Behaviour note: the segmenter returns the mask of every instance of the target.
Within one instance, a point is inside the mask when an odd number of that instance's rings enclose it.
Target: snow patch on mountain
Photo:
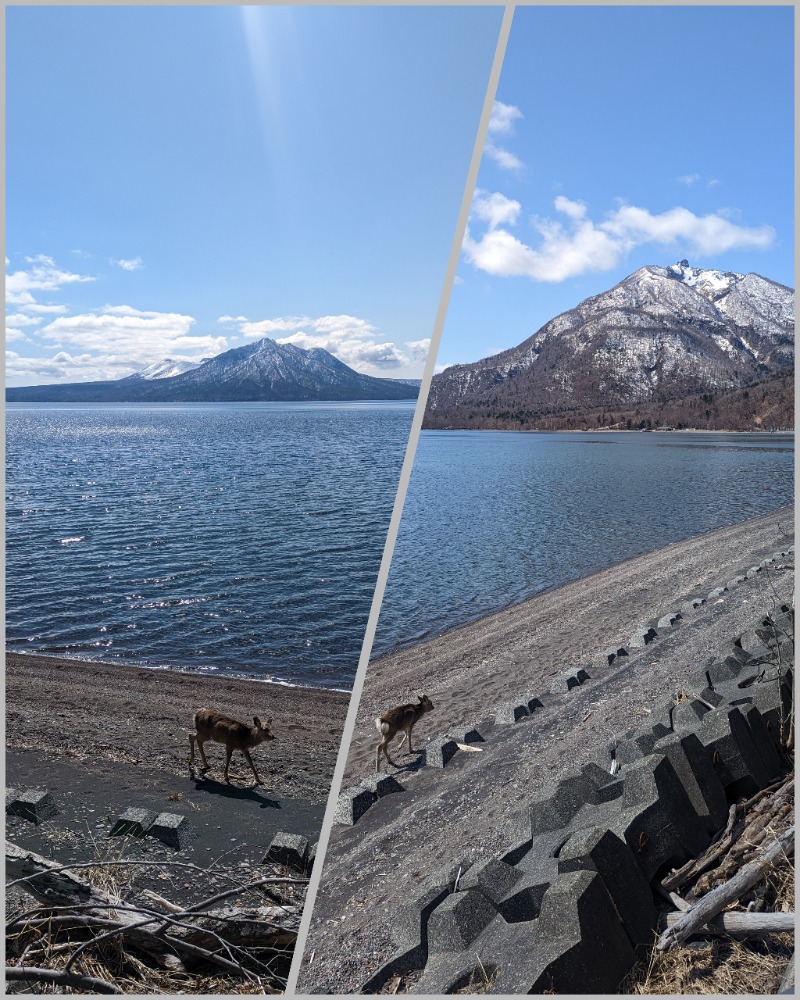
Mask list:
[[[166,358],[147,367],[136,374],[140,378],[151,380],[170,378],[180,375],[199,367],[200,363],[183,360],[177,360]]]

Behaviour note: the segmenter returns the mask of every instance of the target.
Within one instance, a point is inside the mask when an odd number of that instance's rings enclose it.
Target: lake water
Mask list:
[[[421,435],[373,648],[373,656],[427,638],[623,560],[714,529],[792,504],[794,436],[684,433],[612,433],[538,434],[509,432],[427,431]]]
[[[174,666],[209,672],[240,672],[307,685],[349,688],[357,665],[414,409],[413,402],[286,404],[282,403],[155,405],[8,404],[7,410],[7,647],[11,650],[153,666]]]

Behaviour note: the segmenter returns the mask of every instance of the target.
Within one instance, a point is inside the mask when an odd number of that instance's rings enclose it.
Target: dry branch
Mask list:
[[[5,969],[5,978],[9,981],[43,982],[82,988],[87,992],[107,994],[122,994],[123,991],[110,982],[94,977],[67,971],[33,967],[12,967]]]
[[[759,858],[748,863],[731,879],[702,898],[661,935],[656,946],[658,950],[669,950],[683,942],[700,928],[711,920],[728,905],[736,900],[762,878],[768,869],[783,857],[792,855],[794,846],[794,826],[785,831],[764,850]]]
[[[794,931],[795,914],[791,913],[764,913],[728,911],[720,914],[708,921],[697,933],[703,935],[718,933],[738,937],[766,937],[772,934],[790,932]],[[661,923],[662,929],[667,929],[675,925],[684,915],[684,911],[679,910],[663,915]]]

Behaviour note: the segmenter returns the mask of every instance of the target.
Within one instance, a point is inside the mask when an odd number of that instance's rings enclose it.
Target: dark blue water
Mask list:
[[[208,671],[236,671],[307,685],[350,687],[358,660],[413,413],[414,402],[363,403],[160,405],[10,404],[7,409],[7,643],[10,650]]]
[[[505,432],[431,431],[421,435],[373,648],[373,656],[439,633],[621,561],[683,539],[774,510],[793,502],[793,435],[613,433],[538,434]]]

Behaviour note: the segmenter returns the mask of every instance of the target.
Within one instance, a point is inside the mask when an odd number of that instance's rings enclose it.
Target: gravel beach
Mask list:
[[[397,767],[385,768],[403,784],[403,793],[383,797],[352,826],[333,825],[298,984],[301,993],[355,993],[394,952],[393,926],[404,903],[418,898],[436,884],[442,872],[497,855],[519,837],[518,810],[577,768],[600,757],[608,743],[652,719],[707,658],[773,608],[793,598],[794,560],[779,561],[690,613],[673,629],[662,630],[657,642],[613,666],[588,666],[604,648],[626,645],[637,627],[676,610],[692,596],[705,596],[775,552],[793,544],[794,508],[786,509],[660,549],[579,580],[427,642],[374,661],[368,670],[343,787],[355,785],[374,772],[377,739],[373,719],[384,710],[424,692],[436,706],[414,729],[415,751],[451,732],[473,725],[487,738],[481,752],[458,753],[444,769],[420,766],[417,756],[394,751]],[[527,722],[514,726],[495,726],[494,711],[521,693],[541,695],[545,703]],[[557,674],[586,663],[591,678],[575,691],[558,690]]]

